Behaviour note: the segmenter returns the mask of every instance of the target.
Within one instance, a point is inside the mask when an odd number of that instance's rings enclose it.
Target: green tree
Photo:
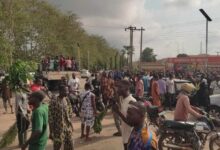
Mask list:
[[[155,55],[152,48],[151,48],[148,47],[144,49],[141,55],[141,61],[146,62],[155,62],[156,60],[156,56],[158,55]]]
[[[178,58],[184,57],[188,57],[188,55],[183,53],[182,54],[178,54],[177,57]]]
[[[62,12],[58,9],[45,1],[39,0],[0,0],[0,25],[1,31],[0,38],[0,42],[3,41],[0,46],[0,49],[2,56],[11,54],[10,55],[13,61],[9,64],[11,64],[18,59],[25,60],[25,61],[30,60],[37,62],[44,56],[49,56],[53,57],[61,54],[65,56],[74,57],[78,60],[78,50],[77,43],[80,43],[80,48],[82,67],[87,67],[87,51],[90,50],[90,61],[91,67],[97,64],[106,64],[106,57],[110,58],[114,56],[114,54],[117,50],[111,47],[102,36],[94,35],[90,35],[83,29],[80,21],[76,14],[69,12]],[[2,61],[2,65],[0,61],[0,66],[5,66],[7,61]]]

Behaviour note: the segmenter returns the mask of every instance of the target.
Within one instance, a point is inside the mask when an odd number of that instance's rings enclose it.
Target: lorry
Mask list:
[[[57,90],[62,77],[66,77],[67,79],[72,78],[72,74],[75,73],[75,74],[78,78],[80,77],[80,73],[76,71],[41,71],[41,76],[43,77],[44,81],[46,84],[46,85],[50,91]]]

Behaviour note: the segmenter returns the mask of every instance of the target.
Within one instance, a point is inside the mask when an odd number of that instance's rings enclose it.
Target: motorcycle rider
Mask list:
[[[177,121],[187,121],[189,118],[189,114],[196,118],[197,120],[204,117],[201,113],[201,110],[198,108],[190,105],[190,103],[189,96],[192,95],[195,90],[195,86],[192,84],[188,83],[184,83],[181,87],[181,90],[178,96],[177,97],[178,100],[177,101],[176,107],[174,113],[174,120]]]

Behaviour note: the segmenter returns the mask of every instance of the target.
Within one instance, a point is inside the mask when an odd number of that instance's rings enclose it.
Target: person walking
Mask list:
[[[122,135],[121,131],[122,133],[121,128],[121,120],[118,114],[115,112],[113,108],[115,107],[112,107],[113,118],[114,120],[115,126],[117,130],[118,131],[114,133],[113,136],[120,136]],[[119,96],[117,92],[117,88],[118,87],[114,86],[114,96],[112,102],[112,106],[114,106],[114,103],[120,103],[121,96]],[[115,85],[118,85],[116,84],[120,81],[115,81]]]
[[[118,80],[117,86],[116,88],[118,96],[121,96],[122,98],[119,103],[115,103],[113,106],[113,110],[119,115],[122,120],[121,124],[121,128],[122,138],[124,146],[124,150],[127,150],[128,142],[130,134],[131,134],[132,128],[133,127],[129,126],[126,120],[122,119],[123,117],[127,117],[127,111],[130,106],[130,102],[134,102],[136,101],[132,96],[130,93],[130,85],[129,81],[123,80],[119,81]]]
[[[26,143],[27,137],[27,130],[29,126],[30,122],[29,123],[29,118],[28,114],[30,111],[30,109],[28,103],[27,95],[27,91],[24,91],[21,87],[20,89],[16,91],[15,96],[15,108],[16,120],[18,132],[18,136],[19,146],[21,146]]]
[[[63,144],[65,150],[72,150],[74,149],[73,136],[73,131],[72,118],[73,114],[70,101],[69,100],[67,97],[67,96],[69,92],[68,87],[65,85],[60,85],[59,88],[59,96],[55,97],[57,98],[52,99],[49,105],[49,118],[50,138],[53,142],[53,149],[56,150],[60,150]]]
[[[7,77],[3,80],[1,90],[2,88],[2,93],[3,105],[5,110],[4,114],[8,113],[8,109],[7,105],[9,104],[10,108],[11,108],[11,112],[12,114],[14,113],[13,108],[13,106],[11,100],[12,96],[12,92],[9,85],[8,77]]]
[[[43,99],[45,98],[45,94],[41,91],[36,91],[38,92],[33,92],[29,97],[29,104],[33,106],[32,119],[31,121],[32,125],[32,132],[30,137],[27,141],[22,147],[21,149],[24,150],[29,146],[29,150],[45,150],[48,138],[47,132],[48,118],[48,105],[42,103]]]
[[[81,104],[82,102],[81,111],[81,138],[84,138],[85,136],[85,140],[88,141],[90,140],[89,133],[90,135],[90,130],[94,124],[96,114],[97,114],[96,108],[95,95],[90,91],[91,89],[91,85],[88,83],[86,83],[84,88],[85,90],[86,91],[82,93],[81,98]],[[86,135],[84,134],[84,130],[86,126]]]

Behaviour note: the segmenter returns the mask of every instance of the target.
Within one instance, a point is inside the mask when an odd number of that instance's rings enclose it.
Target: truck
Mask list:
[[[57,90],[62,77],[66,77],[67,79],[71,78],[73,73],[75,73],[75,74],[78,78],[80,77],[80,73],[76,71],[41,71],[41,76],[43,77],[44,81],[46,84],[46,85],[50,91]]]

